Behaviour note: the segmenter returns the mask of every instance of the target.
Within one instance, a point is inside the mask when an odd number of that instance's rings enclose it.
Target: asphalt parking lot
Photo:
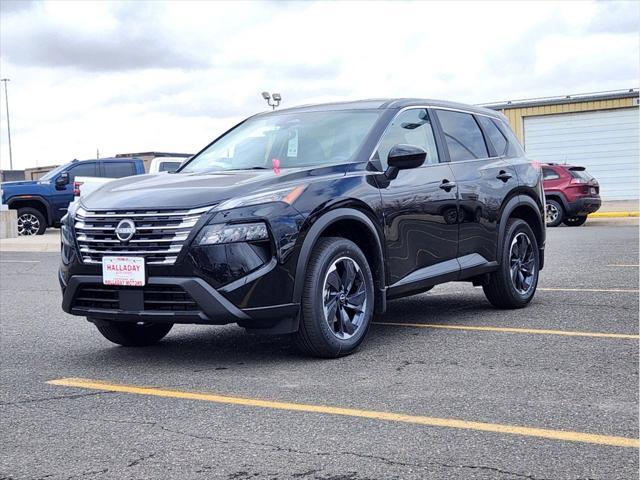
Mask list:
[[[588,222],[585,227],[548,229],[547,260],[536,297],[528,308],[516,311],[496,311],[486,301],[481,290],[466,284],[447,284],[422,295],[392,302],[381,324],[374,325],[361,351],[347,358],[328,361],[299,357],[283,338],[247,335],[238,327],[177,326],[160,345],[144,349],[117,348],[102,338],[89,322],[62,313],[56,275],[57,253],[4,253],[0,256],[1,284],[0,363],[2,378],[0,479],[119,478],[323,479],[334,480],[455,478],[546,479],[615,479],[638,478],[638,220],[619,222]]]

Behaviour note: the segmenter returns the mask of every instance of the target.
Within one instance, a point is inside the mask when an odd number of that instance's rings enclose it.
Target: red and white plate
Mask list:
[[[102,258],[103,284],[107,285],[128,286],[144,286],[146,277],[145,270],[145,263],[143,257],[110,257],[106,256]]]

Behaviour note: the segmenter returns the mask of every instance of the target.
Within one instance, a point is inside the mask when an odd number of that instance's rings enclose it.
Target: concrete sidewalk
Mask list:
[[[0,252],[60,252],[60,234],[58,229],[48,229],[44,235],[26,236],[4,239],[0,239]]]
[[[602,205],[599,211],[588,216],[591,218],[605,218],[628,217],[640,217],[640,205],[638,200],[620,200],[618,201],[603,201]]]

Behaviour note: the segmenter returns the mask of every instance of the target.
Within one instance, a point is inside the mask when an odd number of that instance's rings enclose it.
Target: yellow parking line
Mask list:
[[[547,291],[570,292],[597,292],[626,293],[639,293],[640,290],[636,289],[605,289],[583,288],[537,288],[538,291]]]
[[[611,446],[636,448],[640,447],[640,440],[635,438],[602,435],[570,431],[468,421],[464,420],[400,414],[395,413],[318,405],[273,401],[213,394],[163,389],[159,388],[116,384],[95,380],[75,378],[66,378],[48,381],[47,383],[55,385],[161,397],[213,402],[223,404],[237,405],[273,409],[364,418],[430,426],[482,431],[585,443]]]
[[[640,340],[640,335],[630,334],[607,333],[593,332],[568,331],[560,330],[538,329],[532,329],[505,327],[474,326],[458,325],[429,324],[413,323],[384,322],[374,322],[375,325],[395,326],[424,328],[443,329],[462,330],[513,333],[552,335],[590,337],[626,339]]]

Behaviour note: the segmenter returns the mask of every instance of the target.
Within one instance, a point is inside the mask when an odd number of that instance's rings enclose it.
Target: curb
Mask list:
[[[628,212],[599,212],[593,213],[588,215],[589,218],[611,218],[634,217],[640,217],[640,211],[630,211]]]

